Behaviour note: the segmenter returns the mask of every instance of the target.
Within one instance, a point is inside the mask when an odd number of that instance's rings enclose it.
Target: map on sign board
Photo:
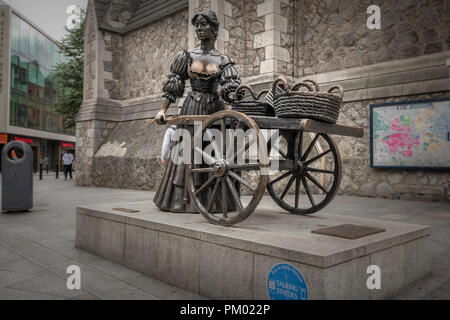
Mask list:
[[[432,100],[410,101],[375,105],[371,105],[371,167],[378,168],[421,169],[437,169],[450,170],[450,98]]]

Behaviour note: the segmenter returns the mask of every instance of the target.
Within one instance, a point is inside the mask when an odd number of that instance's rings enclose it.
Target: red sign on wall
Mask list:
[[[8,141],[8,135],[6,134],[0,134],[0,144],[6,144]]]
[[[33,144],[33,140],[29,138],[22,138],[15,136],[14,139],[15,141],[19,141],[24,142],[28,144]]]
[[[74,144],[72,143],[66,143],[62,142],[62,147],[65,148],[74,148]]]

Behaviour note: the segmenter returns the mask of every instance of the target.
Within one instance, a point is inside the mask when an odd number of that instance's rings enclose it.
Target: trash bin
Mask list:
[[[31,209],[33,206],[33,156],[31,147],[26,143],[19,141],[11,141],[3,148],[1,157],[2,165],[2,211],[6,211],[10,212],[17,211],[25,211]]]

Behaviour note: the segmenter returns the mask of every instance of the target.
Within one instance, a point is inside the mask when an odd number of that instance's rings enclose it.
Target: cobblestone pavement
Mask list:
[[[31,212],[10,214],[0,214],[0,300],[11,299],[146,299],[154,300],[165,299],[205,299],[197,295],[151,278],[78,249],[74,248],[75,226],[75,206],[109,202],[112,204],[127,201],[143,201],[152,199],[153,193],[142,191],[115,189],[76,187],[73,180],[56,179],[53,175],[46,175],[42,181],[34,179],[34,207]],[[332,214],[360,216],[427,225],[432,228],[429,253],[432,259],[431,275],[411,285],[398,295],[396,299],[450,299],[450,208],[449,204],[348,197],[336,197],[327,209]],[[82,271],[81,290],[68,290],[65,284],[69,275],[66,271],[69,265],[78,265]],[[273,201],[267,196],[260,205],[273,205]]]

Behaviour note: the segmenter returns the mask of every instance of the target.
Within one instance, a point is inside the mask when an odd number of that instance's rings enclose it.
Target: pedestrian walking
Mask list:
[[[66,180],[67,180],[67,176],[69,172],[70,178],[71,180],[72,178],[72,165],[74,161],[74,157],[73,154],[68,151],[66,151],[62,158],[63,162],[63,168],[65,179]]]

